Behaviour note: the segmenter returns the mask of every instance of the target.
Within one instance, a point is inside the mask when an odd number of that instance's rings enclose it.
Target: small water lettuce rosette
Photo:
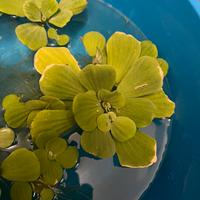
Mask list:
[[[13,3],[13,0],[0,0],[0,12],[21,17],[26,17],[30,22],[18,25],[15,30],[18,38],[22,43],[32,50],[36,50],[42,47],[47,46],[48,42],[48,38],[56,41],[58,45],[63,46],[69,42],[69,37],[65,34],[59,35],[54,27],[58,28],[62,28],[70,21],[73,16],[81,13],[86,8],[87,4],[87,0],[62,0],[58,2],[57,0],[15,0]]]
[[[163,80],[168,70],[168,64],[164,59],[158,58],[158,51],[155,45],[149,41],[139,41],[131,35],[120,32],[115,33],[106,41],[103,35],[97,32],[89,32],[82,37],[82,41],[87,52],[92,57],[92,63],[81,69],[78,63],[68,49],[59,47],[55,48],[50,47],[42,48],[35,54],[34,63],[36,70],[42,75],[39,82],[41,91],[45,96],[51,96],[57,98],[66,104],[73,114],[75,121],[83,131],[81,135],[81,146],[87,152],[95,156],[102,158],[108,158],[117,154],[119,161],[122,166],[134,168],[141,168],[149,166],[156,162],[156,140],[143,133],[139,129],[150,125],[153,119],[170,117],[174,112],[175,105],[167,96],[163,90]],[[30,129],[33,137],[41,131],[39,127],[44,131],[49,132],[51,127],[56,126],[57,132],[64,132],[62,120],[56,117],[52,117],[49,121],[45,117],[50,115],[44,115],[37,120],[38,116],[34,119]],[[51,124],[48,131],[46,124]]]

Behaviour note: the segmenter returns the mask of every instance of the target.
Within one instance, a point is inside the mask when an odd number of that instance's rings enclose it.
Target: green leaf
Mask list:
[[[97,117],[104,112],[97,97],[95,92],[93,91],[89,91],[87,92],[82,94],[78,94],[74,99],[73,104],[73,110],[75,118],[75,119],[78,124],[83,130],[90,131],[94,130],[97,126]]]
[[[100,89],[102,90],[99,90],[98,94],[98,98],[103,102],[108,102],[111,106],[113,108],[117,109],[123,107],[125,104],[125,99],[123,95],[118,91],[116,90],[112,92],[104,89]]]
[[[161,68],[163,72],[164,76],[166,76],[168,72],[169,68],[169,66],[166,60],[165,60],[161,58],[156,59],[158,60],[159,65]]]
[[[142,41],[141,44],[141,52],[140,56],[142,57],[143,56],[148,56],[157,58],[158,54],[158,51],[156,45],[154,44],[149,40],[144,40],[146,41]]]
[[[64,102],[55,97],[49,96],[43,96],[39,99],[41,100],[48,103],[47,107],[46,108],[46,109],[55,110],[62,110],[66,109],[66,106]]]
[[[41,110],[34,110],[33,112],[32,110],[28,116],[27,121],[27,127],[31,127],[31,125],[33,121],[36,116],[40,111]]]
[[[109,132],[111,129],[111,121],[112,123],[110,115],[107,113],[103,113],[105,114],[101,114],[97,119],[97,123],[98,127],[99,130],[105,133]]]
[[[53,200],[54,196],[54,191],[48,188],[44,188],[41,192],[40,195],[40,199],[38,200]]]
[[[156,93],[152,95],[147,96],[144,98],[148,98],[155,106],[156,107],[155,112],[155,116],[156,118],[160,118],[171,117],[174,113],[175,107],[175,103],[170,100],[167,95],[165,95],[164,91],[163,91]]]
[[[41,110],[46,108],[47,104],[46,102],[39,100],[30,100],[26,102],[25,105],[27,109],[32,111],[35,110]]]
[[[3,161],[1,165],[1,176],[8,180],[13,181],[28,181],[28,182],[37,180],[40,174],[40,164],[37,158],[34,153],[24,148],[19,148],[21,149],[18,149],[13,152],[4,160]]]
[[[18,97],[18,96],[14,94],[9,94],[11,95],[7,95],[6,98],[5,96],[2,102],[2,106],[4,110],[5,109],[9,108],[9,106],[14,104],[19,103],[20,99],[20,97]]]
[[[48,42],[47,37],[46,31],[44,27],[34,23],[25,23],[27,24],[18,25],[15,30],[17,36],[20,41],[29,48],[34,51],[42,47],[46,46]]]
[[[127,117],[120,116],[116,118],[112,123],[111,129],[111,133],[116,140],[122,142],[126,141],[135,136],[136,130],[136,126],[134,122],[134,121]]]
[[[157,161],[156,152],[156,143],[155,139],[152,138],[145,134],[138,131],[134,137],[124,142],[115,142],[116,146],[116,151],[121,165],[126,167],[135,168],[143,168],[151,166],[151,165]]]
[[[76,71],[76,73],[80,71],[80,67],[79,67],[78,63],[68,49],[63,47],[45,47],[38,50],[34,57],[34,65],[36,70],[41,74],[42,74],[45,69],[48,65],[55,64],[65,64],[70,66],[75,73]]]
[[[73,113],[72,115],[71,111],[61,110],[60,110],[44,110],[40,112],[39,112],[35,118],[34,119],[31,125],[31,130],[30,132],[33,139],[37,138],[40,134],[51,134],[55,136],[58,136],[66,131],[74,125]]]
[[[117,114],[121,116],[126,116],[133,120],[135,123],[138,128],[139,126],[139,128],[148,126],[152,121],[155,115],[155,109],[156,109],[153,103],[149,100],[145,98],[128,98],[130,99],[126,99],[126,105],[120,109],[119,109]]]
[[[102,158],[107,158],[112,157],[115,153],[115,145],[114,141],[111,136],[109,132],[105,133],[104,133],[97,129],[93,130],[95,131],[89,132],[84,131],[81,137],[81,145],[84,150],[89,153],[95,156]]]
[[[35,22],[41,22],[42,16],[42,14],[35,1],[36,0],[26,0],[23,6],[23,10],[25,15],[30,21]]]
[[[44,132],[43,134],[39,134],[35,139],[34,141],[37,147],[41,149],[44,149],[46,145],[47,142],[53,138],[54,138],[58,137],[56,136],[50,132]]]
[[[129,71],[129,73],[125,76],[121,82],[118,87],[118,90],[126,97],[141,97],[147,95],[152,94],[161,90],[163,83],[163,73],[156,59],[152,57],[146,56],[142,56],[144,57],[139,58],[134,65]]]
[[[47,32],[48,36],[50,39],[54,39],[57,38],[57,30],[53,28],[49,28]]]
[[[30,184],[26,182],[16,182],[14,183],[13,183],[11,187],[10,194],[12,200],[32,200],[32,188]]]
[[[23,5],[26,0],[15,0],[14,4],[13,1],[14,0],[1,0],[0,3],[0,12],[2,12],[10,15],[14,15],[22,17],[24,17],[23,6]]]
[[[93,57],[96,56],[97,52],[97,50],[103,51],[105,47],[106,43],[106,39],[105,38],[101,33],[92,31],[87,33],[83,36],[82,41],[86,50],[89,55]]]
[[[82,84],[85,88],[89,90],[93,90],[97,91],[101,89],[106,89],[111,90],[113,87],[115,83],[116,75],[115,71],[113,67],[108,65],[94,65],[90,64],[83,68],[83,69],[79,74],[79,79]]]
[[[49,19],[52,15],[56,13],[59,8],[58,2],[55,0],[41,0],[41,9],[40,7],[43,17],[43,21],[46,21],[46,19]]]
[[[124,33],[120,32],[115,32],[110,38],[107,43],[107,63],[115,68],[117,75],[116,81],[118,84],[121,80],[133,65],[139,56],[140,56],[141,46],[139,41],[131,35],[128,35]]]
[[[56,161],[59,162],[64,169],[68,169],[73,168],[76,164],[78,160],[79,156],[79,153],[76,147],[71,146],[67,148],[64,152],[60,154],[56,157]]]
[[[0,128],[0,148],[6,148],[10,146],[14,141],[15,138],[15,134],[13,130],[9,128]]]
[[[62,100],[73,100],[74,96],[79,93],[84,92],[85,90],[80,83],[77,76],[70,66],[64,65],[60,65],[56,64],[58,65],[52,65],[46,68],[46,69],[43,73],[40,80],[40,88],[43,93],[43,94],[56,97]]]
[[[67,149],[67,144],[66,140],[56,137],[58,138],[53,138],[47,142],[46,146],[46,150],[48,153],[48,158],[51,160],[53,160]]]
[[[88,0],[61,0],[59,6],[60,8],[64,8],[69,10],[73,12],[74,15],[76,15],[82,12],[83,12],[83,11],[86,7],[88,2],[86,1]]]
[[[66,26],[67,23],[70,22],[71,19],[73,15],[72,11],[69,10],[64,8],[61,8],[58,13],[50,18],[49,23],[50,23],[58,27],[63,28],[65,26]]]

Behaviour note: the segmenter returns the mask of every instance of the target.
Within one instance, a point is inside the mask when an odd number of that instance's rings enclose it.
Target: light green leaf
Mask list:
[[[116,90],[112,92],[104,89],[100,89],[98,93],[98,97],[101,101],[105,103],[109,103],[113,109],[114,108],[117,109],[123,107],[125,104],[125,99],[123,95],[118,91]]]
[[[53,160],[67,149],[67,144],[66,140],[56,137],[58,138],[53,138],[47,142],[46,146],[45,148],[48,154],[48,158],[51,160]]]
[[[99,130],[105,133],[109,132],[111,129],[111,124],[112,120],[109,114],[107,113],[103,113],[105,114],[101,114],[97,119],[97,123],[98,127]]]
[[[39,112],[34,119],[31,125],[31,129],[30,133],[34,140],[36,138],[41,134],[51,134],[55,136],[58,136],[66,131],[74,125],[73,113],[72,115],[71,111],[63,110],[44,110],[40,112]]]
[[[32,110],[28,116],[27,121],[27,127],[31,127],[31,125],[33,121],[36,116],[40,111],[41,110],[34,110],[33,112]]]
[[[40,88],[43,93],[43,94],[56,97],[62,100],[73,100],[74,96],[79,93],[84,92],[85,90],[80,83],[77,76],[70,66],[64,65],[60,65],[56,64],[58,65],[49,65],[43,73],[40,80]]]
[[[126,97],[139,97],[147,95],[152,94],[161,90],[163,83],[163,73],[156,59],[152,57],[147,56],[143,56],[137,60],[133,67],[129,70],[128,74],[124,77],[120,84],[119,83],[118,90]]]
[[[30,184],[26,182],[14,182],[11,187],[10,194],[12,200],[32,200],[32,188]]]
[[[40,194],[40,199],[38,200],[53,200],[54,196],[54,191],[48,188],[44,188],[44,190],[43,188]]]
[[[2,102],[2,106],[4,110],[5,109],[9,108],[10,105],[14,104],[19,103],[20,99],[20,97],[18,97],[18,96],[14,94],[9,94],[11,95],[7,95],[6,98],[5,96]]]
[[[78,124],[83,130],[90,131],[94,130],[97,126],[97,117],[104,112],[97,97],[95,92],[93,91],[89,91],[87,92],[82,94],[78,94],[74,99],[73,104],[73,110],[75,118],[75,119]]]
[[[116,81],[118,84],[121,80],[133,65],[139,56],[140,56],[141,46],[139,41],[131,35],[128,35],[124,33],[120,32],[115,32],[110,38],[107,43],[107,63],[115,68],[117,75]]]
[[[68,49],[63,47],[45,47],[38,50],[34,57],[34,65],[36,70],[41,74],[42,74],[45,69],[48,65],[55,64],[65,64],[70,66],[75,73],[76,71],[76,73],[80,71],[80,67],[79,67],[78,63]]]
[[[60,46],[63,46],[67,44],[68,42],[69,44],[70,39],[68,35],[64,34],[63,35],[59,35],[56,41],[58,42],[56,43]]]
[[[97,50],[103,51],[105,47],[106,43],[106,39],[105,38],[101,33],[92,31],[87,33],[83,36],[82,41],[87,52],[90,56],[95,57],[97,53]]]
[[[79,79],[82,84],[85,88],[89,90],[93,90],[97,91],[101,89],[106,89],[111,90],[113,87],[115,83],[116,75],[115,71],[113,67],[108,65],[94,65],[90,64],[83,68],[83,69],[79,74]]]
[[[155,112],[155,116],[156,118],[160,118],[171,117],[174,113],[175,107],[175,103],[170,100],[167,95],[165,95],[164,91],[163,91],[156,93],[152,95],[147,96],[144,98],[148,98],[155,106],[156,107]]]
[[[10,146],[14,141],[15,138],[15,134],[13,130],[9,128],[0,128],[0,148],[6,148]]]
[[[35,110],[41,110],[46,108],[47,104],[48,103],[40,100],[30,100],[26,102],[25,105],[27,109],[32,111]]]
[[[24,17],[23,6],[23,5],[26,0],[15,0],[14,4],[13,1],[14,0],[1,0],[0,3],[0,12],[2,12],[10,15],[14,15],[22,17]]]
[[[165,60],[161,58],[156,59],[158,60],[159,65],[161,68],[163,72],[164,76],[166,76],[168,72],[169,68],[169,66],[166,60]]]
[[[47,37],[46,31],[44,27],[34,23],[25,23],[27,24],[18,25],[15,30],[17,36],[20,41],[29,48],[34,51],[42,47],[46,46],[48,42]]]
[[[23,10],[25,15],[30,21],[35,22],[41,22],[42,18],[42,14],[35,1],[36,0],[26,0],[23,6]]]
[[[43,96],[39,99],[41,100],[48,103],[47,107],[46,108],[46,109],[55,110],[62,110],[66,109],[66,106],[64,102],[55,97],[49,96]]]
[[[124,142],[115,142],[116,146],[116,150],[119,160],[120,164],[123,166],[133,168],[143,168],[151,166],[151,165],[157,161],[156,152],[156,143],[155,139],[152,138],[145,134],[138,131],[134,137]]]
[[[82,12],[83,12],[83,11],[86,7],[88,2],[86,1],[88,0],[61,0],[59,6],[61,9],[65,9],[64,8],[69,10],[73,12],[74,15],[76,15]]]
[[[116,140],[122,142],[126,141],[135,136],[136,130],[136,126],[134,122],[134,121],[127,117],[120,116],[116,118],[112,123],[111,129],[111,133]]]
[[[141,58],[143,56],[148,56],[157,58],[158,54],[158,51],[156,45],[154,44],[149,40],[144,40],[146,41],[142,41],[141,44],[141,56],[140,54]]]
[[[61,8],[59,12],[55,15],[50,18],[49,23],[50,23],[58,27],[62,28],[69,22],[70,22],[71,19],[73,15],[72,11],[69,10],[64,8],[63,9]]]
[[[28,182],[37,180],[40,174],[40,164],[37,158],[34,153],[24,148],[19,148],[21,149],[18,149],[13,152],[4,160],[3,161],[1,165],[1,176],[8,180],[13,181],[26,181]]]
[[[59,8],[58,3],[56,0],[41,0],[41,9],[40,7],[43,16],[41,17],[43,18],[42,21],[46,21],[48,19],[54,14],[57,12],[58,8]]]
[[[138,128],[145,127],[149,125],[152,121],[154,117],[155,109],[156,109],[153,103],[149,100],[145,98],[128,98],[130,99],[126,99],[126,105],[120,109],[119,109],[117,114],[121,116],[126,116],[133,120]]]
[[[47,32],[48,36],[50,39],[54,39],[57,38],[57,30],[51,27],[52,28],[49,28]]]
[[[41,149],[44,149],[46,145],[47,142],[53,138],[54,138],[58,137],[56,136],[50,132],[44,132],[43,134],[39,134],[35,139],[34,141],[37,147]]]
[[[60,154],[56,157],[56,161],[59,162],[64,169],[68,169],[73,168],[76,164],[78,160],[79,156],[79,153],[76,147],[71,146],[67,148],[64,152]]]
[[[81,145],[84,150],[89,153],[95,156],[102,158],[107,158],[112,157],[115,153],[115,145],[114,141],[111,136],[109,132],[105,133],[104,133],[97,129],[93,130],[95,131],[89,132],[84,131],[81,137]]]

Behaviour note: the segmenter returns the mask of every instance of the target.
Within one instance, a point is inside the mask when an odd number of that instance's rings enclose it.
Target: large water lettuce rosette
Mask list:
[[[111,157],[116,153],[122,166],[135,168],[151,166],[156,160],[156,141],[144,133],[140,131],[140,128],[148,126],[154,118],[162,118],[169,117],[173,114],[175,105],[167,96],[162,89],[164,76],[167,74],[168,67],[167,62],[160,58],[157,58],[158,54],[156,46],[149,41],[145,41],[141,42],[132,36],[119,32],[114,33],[107,41],[100,33],[94,32],[90,32],[83,36],[82,40],[86,50],[92,58],[92,63],[81,69],[76,60],[67,48],[59,48],[46,47],[42,48],[36,53],[34,61],[36,70],[42,75],[39,82],[42,93],[46,96],[50,96],[58,99],[64,103],[69,111],[59,110],[53,111],[49,110],[45,113],[39,112],[33,120],[30,126],[31,134],[34,140],[47,137],[52,134],[59,135],[68,129],[66,122],[70,119],[71,125],[76,122],[83,131],[81,135],[81,145],[84,150],[98,157],[103,158]]]

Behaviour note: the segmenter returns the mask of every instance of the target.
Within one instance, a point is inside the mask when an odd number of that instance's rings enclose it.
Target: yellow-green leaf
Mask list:
[[[75,72],[79,72],[80,70],[78,63],[68,49],[63,47],[45,47],[40,49],[39,49],[35,55],[34,60],[34,65],[36,70],[41,74],[42,74],[45,69],[48,65],[55,64],[65,64],[70,66]]]
[[[124,142],[115,142],[116,146],[116,151],[121,165],[126,167],[135,168],[143,168],[151,166],[151,165],[157,161],[156,150],[156,140],[143,133],[138,131],[134,137]]]
[[[166,60],[165,60],[161,58],[156,59],[158,60],[159,65],[161,68],[163,72],[164,76],[166,76],[168,72],[169,68],[169,66]]]
[[[118,87],[118,90],[125,96],[129,98],[130,97],[139,97],[155,93],[156,92],[160,91],[163,85],[163,73],[156,59],[152,57],[146,56],[142,56],[144,57],[139,58],[129,71],[127,75],[125,76],[121,82]]]
[[[175,103],[170,100],[167,95],[165,95],[164,91],[161,91],[152,95],[147,96],[144,98],[148,98],[155,106],[156,107],[155,112],[155,116],[156,118],[160,118],[171,117],[173,115],[175,108]]]
[[[46,46],[48,42],[47,37],[46,31],[44,27],[39,25],[35,23],[25,23],[27,24],[18,25],[15,30],[17,36],[20,41],[29,48],[34,51],[42,47]]]
[[[101,132],[100,130],[96,129],[95,131],[89,132],[84,131],[81,137],[81,145],[84,150],[89,153],[95,156],[102,158],[107,158],[112,157],[115,153],[115,145],[114,141],[109,132],[105,133]]]
[[[15,138],[15,134],[13,130],[9,128],[0,128],[0,148],[6,148],[10,146],[13,142]]]
[[[116,77],[116,75],[115,71],[113,67],[108,65],[94,65],[90,64],[83,68],[83,69],[79,74],[79,79],[83,86],[88,90],[93,90],[97,91],[101,89],[106,89],[111,90],[113,87],[115,83]]]
[[[109,114],[108,113],[104,113],[102,114],[97,118],[97,122],[98,128],[99,130],[105,133],[109,132],[111,129],[111,123],[112,121]]]
[[[19,103],[20,99],[20,97],[18,97],[18,96],[14,94],[9,94],[11,95],[7,95],[6,98],[5,96],[2,102],[2,106],[4,110],[5,109],[9,108],[10,105],[14,104]]]
[[[30,182],[28,181],[33,181],[37,180],[40,174],[40,165],[39,161],[33,152],[30,151],[24,148],[19,148],[21,149],[18,149],[13,152],[4,160],[3,161],[1,165],[1,176],[8,180],[13,181],[25,181]]]
[[[31,125],[33,121],[36,116],[40,111],[41,110],[34,110],[33,112],[32,110],[28,116],[27,121],[27,127],[31,127]]]
[[[54,138],[58,137],[50,132],[44,132],[43,134],[39,134],[34,140],[35,143],[38,148],[43,149],[45,148],[47,142],[53,138]]]
[[[55,97],[49,96],[43,96],[39,99],[41,100],[48,103],[46,107],[46,109],[55,110],[62,110],[66,109],[66,106],[64,102]]]
[[[140,55],[141,50],[141,46],[139,41],[131,35],[128,35],[124,33],[120,32],[115,32],[110,38],[107,43],[107,63],[115,68],[117,75],[116,82],[119,83],[124,76],[129,70],[133,65],[137,59]]]
[[[25,105],[28,110],[41,110],[45,108],[46,108],[47,104],[46,102],[39,100],[30,100],[26,102]]]
[[[93,57],[96,56],[97,52],[97,50],[103,51],[105,47],[106,41],[105,37],[101,34],[102,33],[92,31],[87,33],[83,36],[82,41],[86,50],[89,55]]]
[[[157,58],[158,54],[158,51],[156,45],[151,42],[152,41],[146,40],[144,41],[142,41],[141,44],[141,55],[139,56],[148,56]]]
[[[32,188],[30,184],[26,182],[14,182],[11,187],[10,194],[12,200],[32,200]]]
[[[43,93],[44,94],[48,96],[53,96],[58,98],[62,100],[73,100],[74,96],[79,93],[84,92],[85,90],[80,83],[77,76],[71,67],[66,65],[60,65],[56,64],[58,65],[51,65],[46,68],[41,77],[40,82],[40,88]]]
[[[41,0],[41,9],[40,7],[43,17],[43,21],[46,21],[46,19],[49,19],[52,15],[56,13],[59,7],[58,4],[59,3],[55,0]]]
[[[105,113],[104,112],[97,97],[95,92],[93,91],[89,91],[87,92],[82,94],[78,94],[74,99],[73,104],[73,110],[76,122],[77,122],[80,127],[84,130],[89,131],[93,131],[97,126],[97,117],[103,113]]]
[[[48,188],[44,188],[44,190],[43,188],[40,194],[40,199],[38,200],[53,200],[54,196],[54,191]]]
[[[64,152],[60,154],[56,157],[56,161],[59,162],[64,169],[68,169],[73,168],[76,164],[78,160],[79,154],[79,153],[76,147],[71,146],[67,148]]]
[[[134,121],[127,117],[121,116],[117,117],[116,118],[112,123],[111,128],[111,133],[116,140],[122,142],[126,141],[135,136],[136,130],[136,126],[134,122]]]
[[[24,17],[23,6],[23,5],[26,0],[15,0],[13,3],[13,0],[1,0],[0,3],[0,12],[2,12],[10,15],[14,15],[22,17]]]

